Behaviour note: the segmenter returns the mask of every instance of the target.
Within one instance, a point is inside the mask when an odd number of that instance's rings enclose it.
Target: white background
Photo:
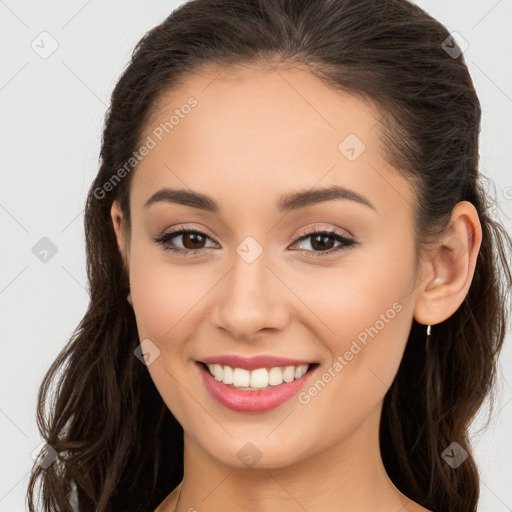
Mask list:
[[[0,256],[0,333],[3,350],[0,359],[0,512],[25,511],[25,494],[33,451],[41,442],[35,422],[36,396],[44,373],[67,341],[84,314],[87,304],[83,210],[87,190],[97,171],[103,119],[113,87],[138,40],[182,2],[160,0],[151,2],[82,0],[65,2],[0,0],[0,63],[1,152],[0,223],[2,232]],[[512,114],[512,30],[512,0],[418,0],[418,4],[451,30],[459,32],[470,45],[464,53],[483,108],[481,139],[481,172],[493,180],[496,187],[497,213],[510,232],[512,225],[512,176],[511,172]],[[491,425],[487,430],[473,437],[476,457],[482,474],[482,492],[478,511],[485,512],[512,511],[511,461],[512,393],[505,375],[510,375],[512,361],[509,334],[500,365],[500,392]],[[31,42],[46,30],[58,43],[58,48],[48,59],[42,59],[31,47]],[[32,247],[43,237],[49,237],[59,251],[45,264],[32,253]]]

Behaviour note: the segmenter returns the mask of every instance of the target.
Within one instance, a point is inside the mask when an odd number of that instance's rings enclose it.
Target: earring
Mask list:
[[[426,354],[428,358],[430,355],[430,341],[431,331],[431,327],[430,323],[427,327],[426,332],[427,336],[426,337]]]
[[[133,300],[132,302],[131,292],[129,292],[126,298],[128,303],[132,306],[133,306]]]

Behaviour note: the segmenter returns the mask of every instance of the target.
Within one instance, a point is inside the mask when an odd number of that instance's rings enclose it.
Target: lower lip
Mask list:
[[[300,378],[296,379],[289,383],[284,382],[277,386],[272,386],[256,391],[250,391],[237,389],[227,385],[222,382],[215,379],[206,368],[203,363],[196,362],[205,385],[209,392],[220,404],[229,409],[234,411],[255,413],[262,412],[276,408],[296,395],[315,371],[316,367],[310,370]]]

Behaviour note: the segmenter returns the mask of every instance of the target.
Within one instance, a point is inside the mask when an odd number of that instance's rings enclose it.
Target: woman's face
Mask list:
[[[187,442],[205,456],[238,468],[256,461],[261,468],[285,466],[328,449],[361,449],[368,440],[376,441],[382,401],[397,371],[411,326],[417,294],[413,226],[414,197],[411,185],[385,162],[379,142],[379,117],[369,104],[348,94],[335,91],[304,70],[267,71],[254,67],[239,71],[190,75],[181,88],[166,95],[142,137],[146,149],[131,182],[131,236],[126,242],[131,293],[140,339],[148,356],[148,371],[167,406],[185,429]],[[207,375],[202,361],[217,357],[230,362],[241,388],[251,365],[227,356],[288,358],[293,361],[255,361],[253,368],[264,368],[248,383],[263,387],[258,391],[238,390]],[[291,369],[283,374],[275,367],[296,366],[292,363],[317,363],[298,381],[277,385],[281,377],[289,380]],[[208,202],[175,200],[167,189],[208,196]],[[180,234],[155,241],[164,234],[183,229],[202,233]],[[316,191],[338,186],[338,197]],[[293,199],[295,195],[314,192],[310,199]],[[171,247],[188,250],[187,254],[170,251]],[[229,381],[229,369],[220,378]],[[274,384],[264,387],[269,376]]]

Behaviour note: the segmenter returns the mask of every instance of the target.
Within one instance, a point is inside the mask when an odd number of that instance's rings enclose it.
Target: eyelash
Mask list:
[[[359,243],[343,235],[335,230],[321,229],[316,228],[311,231],[303,232],[299,233],[298,237],[292,245],[319,234],[328,236],[335,239],[334,240],[343,244],[335,250],[321,251],[314,251],[303,249],[299,251],[310,253],[315,257],[321,257],[352,248]],[[163,249],[177,253],[185,257],[189,253],[196,253],[200,252],[207,253],[211,252],[211,248],[195,249],[184,249],[173,247],[166,245],[170,240],[180,235],[187,234],[197,234],[207,238],[212,238],[201,231],[192,229],[186,229],[183,225],[180,229],[171,232],[165,233],[153,239],[156,243],[162,244]]]

